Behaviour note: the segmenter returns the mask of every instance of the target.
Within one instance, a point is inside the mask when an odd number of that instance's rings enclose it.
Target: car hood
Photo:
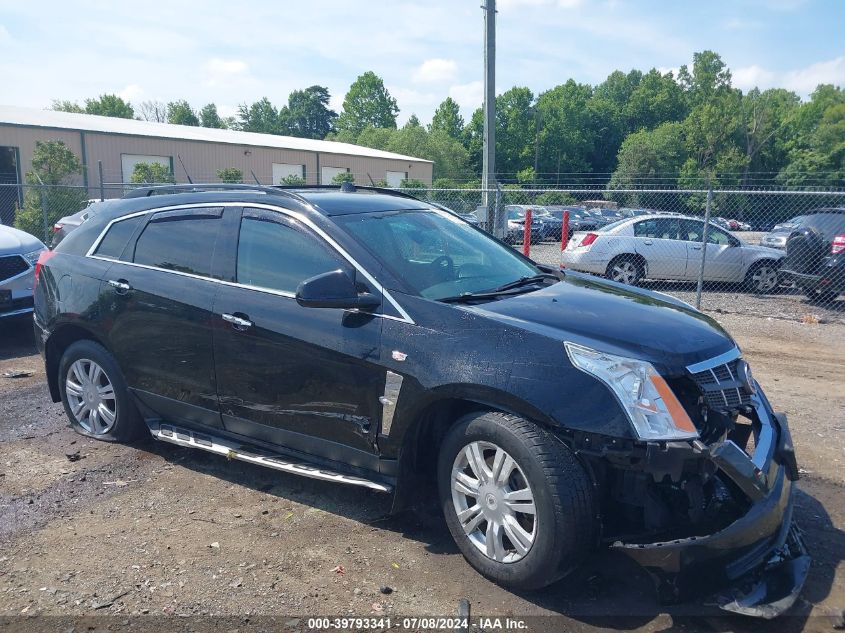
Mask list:
[[[22,254],[45,248],[45,246],[36,238],[30,234],[8,226],[0,226],[0,256]]]
[[[672,374],[681,374],[686,366],[706,360],[729,351],[737,346],[729,334],[714,320],[681,301],[660,293],[637,289],[612,282],[567,272],[563,280],[543,289],[475,306],[465,306],[467,310],[531,332],[564,341],[571,341],[611,353],[642,359],[659,365]]]
[[[743,249],[747,252],[751,254],[763,256],[763,255],[770,256],[775,259],[784,258],[785,256],[784,252],[779,250],[764,246],[754,245],[743,243]]]

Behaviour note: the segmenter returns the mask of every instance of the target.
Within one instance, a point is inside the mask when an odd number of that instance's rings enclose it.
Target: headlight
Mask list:
[[[47,249],[42,248],[28,253],[23,254],[22,257],[28,262],[30,266],[35,266],[36,262],[43,251]]]
[[[573,365],[602,381],[612,390],[628,416],[640,440],[678,440],[696,438],[698,434],[693,423],[669,386],[650,363],[597,351],[574,343],[565,342],[566,351]]]

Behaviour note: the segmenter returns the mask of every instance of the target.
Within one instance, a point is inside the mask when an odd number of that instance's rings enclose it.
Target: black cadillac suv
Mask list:
[[[801,217],[799,222],[793,227],[786,241],[786,257],[782,269],[786,278],[792,281],[802,289],[811,301],[824,304],[833,302],[840,294],[845,293],[845,208],[820,208],[812,211]]]
[[[397,192],[346,185],[339,188],[202,187],[143,188],[85,221],[37,263],[34,323],[53,399],[63,403],[73,428],[87,436],[112,442],[146,436],[295,474],[392,493],[395,511],[409,506],[429,488],[437,495],[451,534],[471,566],[498,583],[518,589],[536,589],[558,580],[601,544],[627,554],[651,572],[662,598],[677,601],[716,591],[723,609],[771,618],[792,605],[807,575],[810,562],[792,522],[794,483],[798,473],[785,415],[775,413],[733,340],[717,323],[686,304],[662,294],[540,266],[452,214]]]

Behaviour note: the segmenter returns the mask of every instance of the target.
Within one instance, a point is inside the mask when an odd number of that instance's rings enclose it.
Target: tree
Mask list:
[[[218,128],[222,129],[227,127],[226,123],[218,114],[217,106],[213,103],[209,103],[202,108],[199,113],[200,126],[207,128]]]
[[[250,105],[243,104],[238,107],[238,120],[237,128],[243,131],[273,134],[283,134],[280,122],[279,112],[266,96],[260,100]]]
[[[392,138],[398,131],[394,129],[368,127],[361,131],[357,138],[347,142],[357,143],[356,144],[375,149],[387,150],[389,144]]]
[[[243,171],[237,168],[229,167],[217,171],[217,176],[220,181],[224,183],[233,183],[238,184],[243,183]]]
[[[328,107],[330,96],[328,88],[317,85],[301,90],[295,90],[289,95],[288,105],[283,107],[279,113],[280,123],[286,134],[298,137],[318,139],[323,139],[334,130],[334,125],[338,115]]]
[[[193,126],[199,126],[200,122],[199,118],[186,100],[181,100],[167,103],[167,122],[173,124]]]
[[[687,116],[687,106],[685,96],[681,87],[675,80],[671,72],[663,74],[656,69],[652,69],[644,75],[638,85],[631,94],[628,100],[622,107],[622,111],[626,133],[634,132],[643,129],[653,129],[665,122],[680,121]]]
[[[412,127],[421,128],[422,126],[419,119],[413,112],[403,127]]]
[[[138,110],[139,118],[146,121],[159,122],[167,122],[167,105],[158,101],[145,101],[140,104]]]
[[[332,179],[332,184],[355,183],[355,177],[353,173],[347,172],[338,172]]]
[[[130,182],[134,184],[155,184],[174,183],[175,179],[169,167],[158,163],[145,163],[141,162],[135,164],[133,171],[130,177]]]
[[[73,186],[73,179],[81,173],[83,167],[76,155],[61,140],[35,141],[32,159],[32,170],[25,174],[25,181],[27,185],[22,208],[16,213],[15,226],[47,242],[50,234],[50,228],[60,217],[74,213],[83,208],[87,194],[84,188]]]
[[[464,120],[460,113],[460,108],[457,102],[448,96],[438,107],[435,111],[429,129],[432,132],[441,131],[453,139],[460,140],[462,137],[464,126]]]
[[[358,134],[368,126],[386,128],[396,128],[396,116],[399,111],[396,100],[392,97],[384,85],[383,80],[370,70],[355,79],[344,99],[342,112],[337,120],[337,130],[348,130]]]
[[[712,51],[707,50],[693,54],[693,67],[691,71],[685,64],[679,70],[678,81],[687,94],[691,104],[694,107],[707,102],[716,94],[731,89],[731,82],[732,76],[730,71],[719,55]]]
[[[550,181],[554,173],[556,182],[561,173],[585,173],[591,171],[590,157],[594,147],[595,137],[593,126],[594,115],[588,106],[593,92],[589,85],[577,83],[570,79],[564,84],[555,87],[539,96],[537,104],[541,126],[539,138],[539,171]]]
[[[134,118],[134,111],[131,105],[118,96],[113,94],[105,94],[95,99],[85,99],[85,112],[89,114],[130,119]]]
[[[419,190],[424,189],[428,189],[428,186],[423,182],[417,179],[406,179],[401,180],[399,187],[401,189],[415,189]]]
[[[667,185],[675,183],[686,160],[687,154],[683,124],[675,122],[662,124],[653,130],[642,129],[627,136],[623,142],[618,154],[617,165],[608,185],[613,188],[623,188],[646,184]]]
[[[68,100],[54,100],[51,105],[51,109],[55,111],[61,111],[75,113],[83,113],[85,112],[83,108],[79,106],[77,102],[72,101]]]
[[[535,202],[538,205],[574,205],[577,201],[572,195],[566,192],[551,191],[551,192],[542,193],[536,197]]]
[[[782,89],[772,89],[764,91],[755,88],[742,97],[741,108],[741,129],[746,159],[741,184],[744,187],[749,185],[753,174],[763,174],[769,183],[769,175],[778,170],[787,160],[787,144],[792,134],[790,123],[800,104],[800,99],[795,93]]]

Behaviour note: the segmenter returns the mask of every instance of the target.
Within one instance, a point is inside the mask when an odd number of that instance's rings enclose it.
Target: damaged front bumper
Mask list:
[[[705,602],[734,613],[765,618],[775,618],[793,605],[808,575],[810,560],[793,520],[794,493],[798,472],[792,443],[785,415],[773,413],[764,395],[760,391],[754,399],[754,408],[759,425],[756,433],[753,452],[749,454],[732,441],[726,440],[706,446],[699,441],[685,447],[717,466],[720,476],[730,481],[738,496],[744,496],[748,507],[743,515],[712,533],[651,543],[615,541],[612,548],[625,553],[648,571],[656,581],[659,596],[663,602],[685,601],[693,597],[712,594]]]

